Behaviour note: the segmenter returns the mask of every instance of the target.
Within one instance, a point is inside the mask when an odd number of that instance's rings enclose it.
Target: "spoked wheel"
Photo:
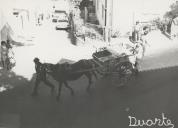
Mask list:
[[[134,71],[131,63],[129,62],[124,62],[120,63],[119,65],[117,65],[116,69],[119,75],[120,82],[119,86],[124,86],[130,78]]]
[[[116,69],[118,73],[119,72],[120,75],[131,75],[133,72],[133,68],[131,63],[129,62],[122,62],[124,63],[119,63],[121,64],[117,65]]]

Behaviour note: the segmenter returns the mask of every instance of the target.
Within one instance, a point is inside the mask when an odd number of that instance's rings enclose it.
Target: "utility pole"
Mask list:
[[[133,26],[135,26],[135,12],[133,12]],[[133,32],[133,28],[132,26],[132,30]]]
[[[110,29],[110,14],[109,16],[110,12],[108,5],[108,0],[105,0],[105,15],[104,28],[104,38],[105,42],[109,42],[110,40],[110,31],[109,33]]]
[[[22,30],[24,28],[23,17],[22,15],[20,16],[22,25]]]
[[[105,8],[104,6],[105,13],[104,11],[105,16],[103,17],[105,17],[104,24],[104,38],[105,42],[110,42],[111,40],[111,33],[112,19],[112,12],[113,14],[112,9],[113,0],[105,0]]]
[[[88,19],[88,12],[87,7],[84,7],[84,23],[86,23]]]

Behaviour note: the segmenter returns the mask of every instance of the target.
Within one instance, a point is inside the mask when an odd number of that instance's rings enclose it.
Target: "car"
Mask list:
[[[56,30],[66,30],[70,29],[70,24],[68,20],[62,19],[64,20],[59,20],[57,21]]]
[[[53,18],[52,21],[53,23],[57,23],[57,19],[55,18]]]
[[[66,30],[70,29],[70,28],[69,18],[66,12],[64,11],[55,11],[55,15],[53,17],[53,22],[57,23],[56,24],[56,28],[55,26],[56,30]]]
[[[57,23],[58,19],[64,19],[64,17],[68,14],[64,11],[58,11],[56,9],[54,13],[52,13],[52,21],[53,23]]]

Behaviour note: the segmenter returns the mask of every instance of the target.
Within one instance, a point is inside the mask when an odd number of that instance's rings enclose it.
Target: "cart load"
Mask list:
[[[131,74],[134,73],[135,69],[136,61],[136,56],[133,51],[133,47],[127,48],[124,49],[119,46],[115,46],[117,45],[113,46],[105,47],[99,49],[99,50],[92,54],[93,59],[94,63],[100,67],[100,72],[104,74],[116,74],[114,73],[121,75]],[[116,47],[120,48],[117,52]]]

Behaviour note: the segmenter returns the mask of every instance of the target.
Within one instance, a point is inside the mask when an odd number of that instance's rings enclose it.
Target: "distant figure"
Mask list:
[[[86,40],[85,35],[85,30],[86,32],[85,27],[83,24],[82,29],[82,37],[84,41]]]
[[[1,60],[3,68],[6,68],[7,66],[8,50],[8,49],[5,41],[1,41]]]
[[[40,18],[38,17],[37,21],[37,25],[40,26]]]
[[[147,31],[143,31],[143,33],[140,38],[140,40],[143,50],[142,56],[144,56],[146,51],[146,46],[150,46],[147,39],[147,33],[148,35]]]
[[[139,21],[137,21],[135,26],[134,29],[134,33],[135,39],[134,37],[135,41],[141,40],[140,39],[140,25]]]
[[[167,32],[170,36],[171,35],[171,31],[172,21],[170,20],[167,25]]]
[[[35,85],[32,95],[38,95],[38,87],[41,82],[43,82],[48,86],[51,88],[51,92],[55,91],[54,90],[54,85],[51,84],[46,78],[46,69],[45,64],[42,64],[38,58],[36,58],[34,59],[36,74],[36,78]]]
[[[10,40],[7,40],[6,45],[8,49],[13,47],[12,46],[10,43]]]
[[[14,52],[13,51],[11,43],[10,45],[10,40],[7,40],[6,46],[8,50],[7,61],[7,70],[13,69],[11,68],[14,67],[16,63],[14,56]]]
[[[163,33],[167,33],[167,24],[165,23],[163,23]]]

